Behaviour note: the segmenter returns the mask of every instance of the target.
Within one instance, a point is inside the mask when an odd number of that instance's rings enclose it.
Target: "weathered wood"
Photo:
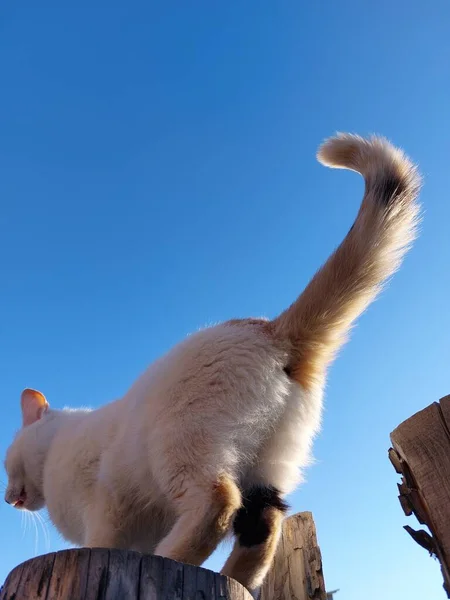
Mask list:
[[[96,600],[100,598],[103,600],[108,579],[109,565],[109,551],[106,549],[97,549],[94,551],[90,550],[90,555],[87,579],[85,589],[85,600]]]
[[[443,419],[446,425],[447,430],[450,432],[450,395],[446,396],[440,400],[439,405],[442,413]]]
[[[66,552],[61,552],[54,555],[54,561],[50,563],[44,579],[48,584],[48,598],[55,600],[64,600],[68,598],[74,598],[83,597],[86,588],[90,555],[89,549],[83,549]],[[67,574],[73,574],[76,573],[76,576],[67,576]],[[27,597],[33,598],[30,592]],[[53,572],[55,576],[48,577]],[[34,583],[30,581],[30,587]]]
[[[38,600],[44,600],[47,596],[49,580],[48,575],[52,571],[55,558],[55,553],[45,555],[37,571],[36,565],[30,560],[19,566],[18,569],[22,566],[22,574],[16,588],[11,587],[7,578],[5,588],[10,588],[9,592],[12,598],[15,598],[13,594],[16,593],[17,600],[21,598],[35,598]],[[9,599],[10,595],[4,596]]]
[[[0,600],[178,600],[253,600],[247,590],[235,581],[205,569],[183,564],[156,556],[142,555],[136,552],[117,550],[84,548],[75,550],[67,550],[37,557],[18,566],[10,573],[0,594]]]
[[[0,596],[2,600],[7,598],[9,599],[14,597],[13,595],[19,588],[24,568],[24,564],[21,564],[12,571],[5,582],[0,591]]]
[[[138,598],[139,590],[139,579],[142,557],[130,552],[125,552],[118,550],[110,550],[109,563],[109,570],[110,575],[108,578],[105,594],[105,600],[114,600],[118,598]]]
[[[162,587],[163,581],[161,575],[163,572],[163,558],[156,556],[146,555],[142,557],[139,596],[139,600],[157,600],[158,598],[162,598]],[[187,585],[191,584],[191,578],[188,577]]]
[[[402,482],[399,486],[399,499],[406,516],[414,513],[420,523],[426,524],[430,530],[432,538],[423,530],[416,532],[410,527],[405,527],[409,534],[421,545],[437,555],[440,561],[444,580],[444,587],[450,599],[450,396],[446,396],[438,403],[434,403],[400,424],[391,434],[392,447],[389,452],[389,457],[394,467],[402,476]]]
[[[316,530],[311,512],[303,512],[292,516],[284,520],[282,535],[278,547],[273,566],[261,588],[260,600],[327,600],[322,567],[321,555],[316,536]]]

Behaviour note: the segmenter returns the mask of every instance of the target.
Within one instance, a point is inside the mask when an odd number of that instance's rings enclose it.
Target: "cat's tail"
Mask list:
[[[416,235],[420,207],[417,201],[421,180],[416,168],[404,154],[383,138],[375,137],[367,139],[345,133],[324,142],[317,155],[319,161],[326,166],[353,170],[362,174],[365,180],[365,192],[356,220],[342,243],[315,275],[299,298],[273,322],[276,335],[290,342],[291,356],[287,370],[291,376],[306,388],[322,383],[328,365],[344,342],[353,322],[375,298],[385,282],[397,269]]]

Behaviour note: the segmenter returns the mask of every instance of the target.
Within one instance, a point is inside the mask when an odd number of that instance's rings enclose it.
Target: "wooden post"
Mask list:
[[[415,514],[419,522],[428,526],[431,535],[424,530],[415,531],[410,526],[405,526],[406,531],[422,546],[439,558],[444,580],[444,587],[450,599],[450,396],[446,396],[438,403],[434,403],[402,423],[390,434],[393,447],[389,451],[389,457],[396,471],[402,475],[402,483],[398,484],[400,503],[406,515]]]
[[[311,512],[302,512],[285,519],[282,534],[273,566],[262,586],[260,600],[327,600],[324,582],[321,555],[316,536],[316,530]]]
[[[183,564],[164,558],[136,553],[131,551],[83,548],[58,552],[37,557],[17,566],[9,575],[0,594],[0,600],[196,600],[202,598],[206,600],[253,600],[247,590],[235,581],[205,569]]]

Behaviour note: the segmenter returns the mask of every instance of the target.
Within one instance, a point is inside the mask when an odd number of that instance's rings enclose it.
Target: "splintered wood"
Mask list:
[[[389,457],[395,469],[402,477],[402,482],[398,485],[400,503],[406,515],[415,514],[419,522],[427,526],[432,534],[424,530],[416,531],[408,526],[404,527],[414,540],[439,559],[444,580],[444,587],[450,599],[450,395],[441,399],[439,403],[434,403],[399,425],[391,434],[391,441],[394,447],[389,450]]]
[[[316,530],[311,512],[303,512],[285,519],[281,538],[278,547],[273,566],[264,583],[261,590],[260,600],[327,600],[327,595],[325,589],[320,549],[317,543]]]

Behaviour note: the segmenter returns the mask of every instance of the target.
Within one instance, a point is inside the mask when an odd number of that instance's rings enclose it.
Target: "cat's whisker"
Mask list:
[[[27,536],[30,528],[30,513],[27,511],[23,511],[25,526],[25,533]]]
[[[52,524],[49,513],[48,512],[46,509],[43,509],[43,510],[40,514],[43,520],[47,526]]]
[[[38,547],[39,533],[38,528],[36,522],[35,513],[29,512],[30,518],[31,516],[31,521],[34,527],[35,531],[35,543],[34,554],[37,555],[38,553]]]
[[[24,539],[25,535],[25,530],[26,532],[25,525],[25,519],[24,512],[22,512],[21,515],[21,524],[22,536],[22,540]]]
[[[27,530],[27,518],[26,511],[22,511],[21,514],[21,521],[22,539],[24,539],[25,538]]]
[[[35,515],[37,519],[37,520],[41,527],[44,535],[44,543],[46,552],[48,552],[50,548],[50,537],[47,525],[42,516],[39,512],[36,512]]]

